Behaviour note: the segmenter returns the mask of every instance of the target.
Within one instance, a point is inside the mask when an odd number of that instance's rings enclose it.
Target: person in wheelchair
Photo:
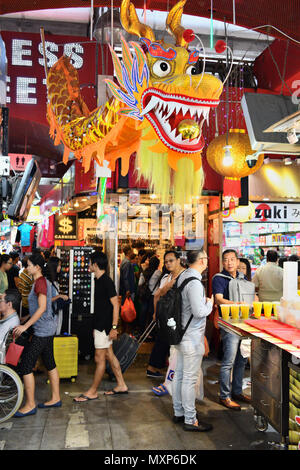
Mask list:
[[[0,299],[0,311],[1,315],[0,326],[0,344],[2,343],[8,331],[20,325],[20,321],[17,312],[20,306],[21,298],[21,294],[15,289],[7,289],[3,295]]]

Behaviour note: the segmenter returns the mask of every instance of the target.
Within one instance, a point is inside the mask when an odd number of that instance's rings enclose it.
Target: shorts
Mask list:
[[[39,337],[33,335],[32,340],[25,347],[21,357],[21,361],[18,367],[18,372],[20,376],[27,375],[32,373],[38,359],[41,356],[44,365],[48,372],[56,368],[56,364],[54,359],[53,344],[53,336],[45,337]]]
[[[112,344],[112,340],[110,340],[108,335],[106,334],[105,330],[101,331],[94,329],[94,345],[95,349],[108,349]]]

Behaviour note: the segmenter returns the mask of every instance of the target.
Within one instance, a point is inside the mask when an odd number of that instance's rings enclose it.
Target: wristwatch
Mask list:
[[[117,329],[117,325],[112,325],[112,329],[115,330]]]

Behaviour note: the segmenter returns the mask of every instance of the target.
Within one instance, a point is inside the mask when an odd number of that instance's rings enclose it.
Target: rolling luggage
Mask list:
[[[78,340],[77,336],[73,335],[64,335],[60,336],[54,336],[54,357],[60,378],[70,378],[74,383],[78,374]]]
[[[122,373],[126,371],[134,361],[137,355],[139,348],[151,332],[155,326],[156,322],[152,321],[138,340],[125,333],[117,340],[113,342],[113,350],[115,355],[119,361]],[[109,363],[107,363],[106,371],[111,377],[115,377]]]
[[[64,379],[66,378],[70,379],[74,383],[78,374],[78,336],[70,334],[70,315],[69,304],[68,307],[68,315],[69,319],[68,324],[67,333],[60,335],[55,336],[53,341],[54,357],[58,371],[60,379]]]

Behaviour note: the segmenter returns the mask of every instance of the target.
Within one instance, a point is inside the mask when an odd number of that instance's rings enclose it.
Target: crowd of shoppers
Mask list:
[[[240,258],[234,249],[226,249],[222,255],[223,270],[212,278],[212,298],[207,298],[202,281],[202,276],[209,262],[204,250],[187,251],[187,267],[181,264],[180,252],[172,249],[165,252],[163,260],[159,259],[154,252],[140,249],[137,256],[129,245],[123,248],[124,258],[120,266],[120,282],[119,297],[114,283],[107,274],[108,258],[103,252],[93,252],[90,257],[90,270],[95,276],[95,310],[93,330],[95,353],[95,370],[92,384],[85,392],[73,399],[77,403],[98,399],[99,387],[108,361],[116,378],[116,386],[105,395],[128,394],[128,388],[124,380],[120,364],[112,349],[112,343],[117,337],[120,307],[129,296],[135,303],[137,314],[136,324],[140,335],[156,317],[158,301],[173,287],[180,287],[188,278],[193,278],[182,290],[182,326],[187,328],[179,344],[175,346],[177,356],[172,397],[175,423],[183,423],[185,431],[202,432],[212,429],[211,424],[202,422],[195,409],[196,391],[195,387],[205,350],[205,337],[206,319],[212,311],[214,303],[218,308],[223,304],[244,303],[244,299],[233,298],[232,289],[236,282],[247,282],[247,290],[253,302],[257,294],[260,301],[278,301],[282,295],[283,271],[279,265],[277,252],[272,250],[267,251],[266,260],[257,270],[252,280],[251,267],[248,258]],[[12,327],[17,337],[29,331],[32,339],[24,349],[18,371],[24,382],[26,402],[14,416],[21,417],[36,414],[34,367],[40,356],[48,372],[51,388],[51,399],[38,405],[39,408],[61,407],[59,376],[56,366],[53,351],[53,338],[60,330],[61,319],[58,313],[60,300],[67,301],[67,297],[59,293],[58,279],[61,268],[61,262],[54,252],[44,253],[38,251],[22,260],[22,269],[18,268],[19,258],[16,253],[0,256],[0,315],[0,342]],[[250,397],[243,392],[243,377],[247,359],[242,356],[239,337],[221,328],[222,358],[219,381],[220,389],[219,402],[228,409],[241,410],[240,402],[250,403]],[[170,345],[157,329],[146,375],[153,378],[163,377],[170,352]],[[300,261],[294,255],[286,261]]]

